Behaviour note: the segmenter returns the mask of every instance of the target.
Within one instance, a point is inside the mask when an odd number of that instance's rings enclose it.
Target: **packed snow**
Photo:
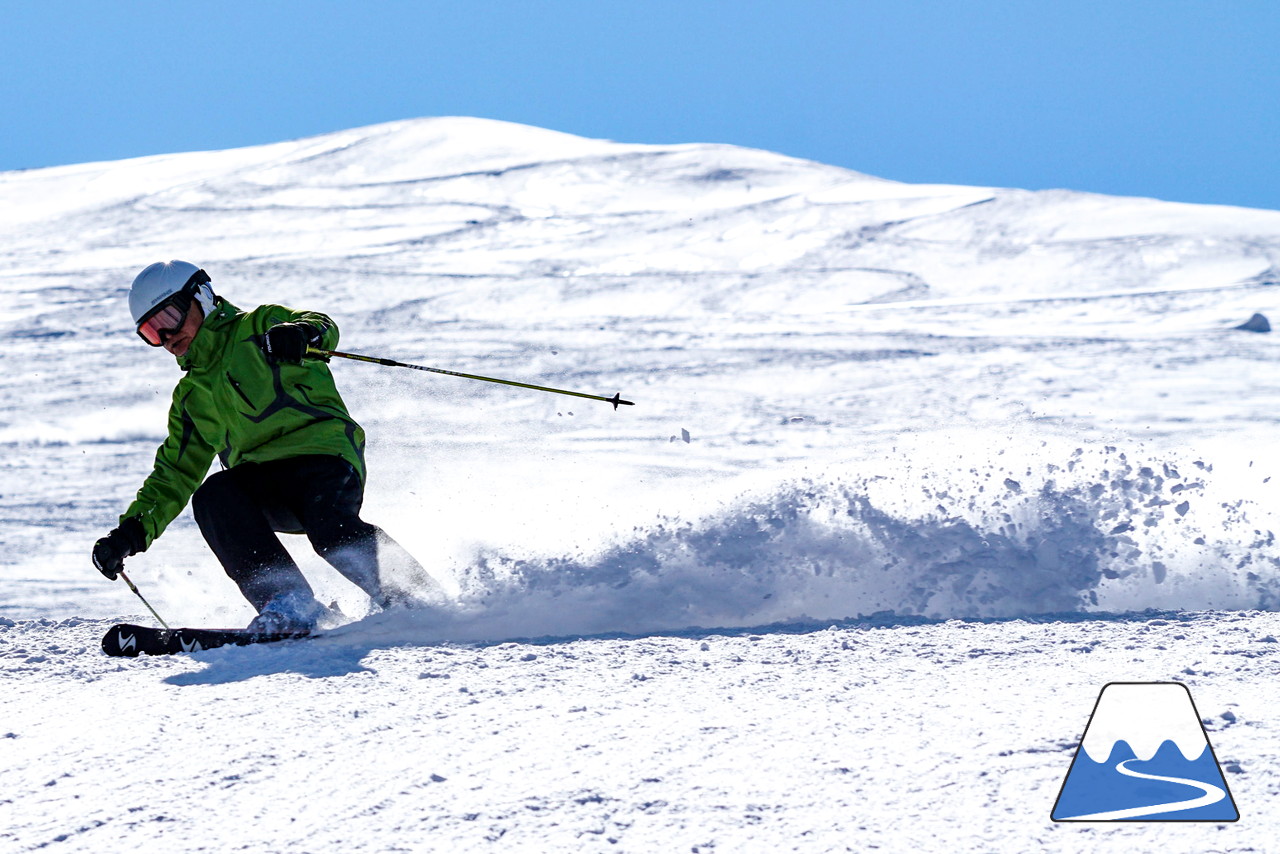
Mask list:
[[[476,118],[404,121],[278,144],[0,174],[0,445],[0,567],[0,849],[18,851],[391,851],[1272,850],[1277,833],[1280,583],[1274,430],[1280,394],[1274,336],[1235,327],[1280,312],[1280,212],[1048,191],[905,184],[733,145],[624,145]],[[447,594],[417,611],[379,613],[300,542],[288,545],[343,624],[314,640],[140,660],[107,659],[97,642],[115,621],[155,622],[123,585],[102,579],[87,558],[149,472],[178,367],[133,334],[124,295],[138,269],[174,257],[203,265],[217,291],[243,307],[268,301],[327,312],[341,325],[341,350],[636,401],[629,407],[339,360],[338,385],[369,435],[366,513],[428,566]],[[1048,817],[1101,687],[1112,681],[1182,681],[1191,691],[1242,818],[1234,824],[1056,824]],[[253,615],[185,515],[127,570],[160,615],[172,625],[244,625]]]

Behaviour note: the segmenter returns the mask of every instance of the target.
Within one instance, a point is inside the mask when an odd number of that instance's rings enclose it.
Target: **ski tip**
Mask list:
[[[103,636],[101,644],[103,652],[110,656],[117,657],[137,657],[141,651],[138,642],[138,636],[158,630],[130,624],[118,624],[110,628],[107,633]]]
[[[616,393],[613,397],[607,400],[612,404],[615,411],[618,409],[619,405],[626,405],[630,406],[635,405],[634,402],[621,399],[620,393]]]

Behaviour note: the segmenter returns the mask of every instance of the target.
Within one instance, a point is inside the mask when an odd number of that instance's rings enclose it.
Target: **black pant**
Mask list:
[[[337,570],[381,604],[384,600],[378,565],[378,548],[380,540],[395,545],[380,529],[358,518],[363,500],[363,486],[353,466],[339,456],[311,455],[262,463],[244,463],[210,476],[193,495],[192,509],[201,532],[229,575],[259,613],[274,596],[293,591],[314,595],[309,584],[275,533],[306,533],[315,551]]]

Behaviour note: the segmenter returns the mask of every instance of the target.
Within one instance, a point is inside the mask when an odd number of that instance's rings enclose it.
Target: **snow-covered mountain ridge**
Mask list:
[[[542,263],[547,274],[570,278],[694,273],[826,275],[875,271],[922,278],[931,296],[954,297],[977,293],[1061,296],[1126,285],[1156,288],[1172,270],[1237,256],[1230,278],[1197,271],[1199,286],[1220,286],[1271,274],[1280,230],[1280,212],[1112,198],[1064,191],[1032,192],[969,187],[904,184],[770,153],[724,145],[627,146],[495,121],[458,118],[398,122],[279,144],[0,174],[9,272],[56,272],[41,238],[58,229],[60,254],[75,256],[73,270],[110,269],[115,250],[195,244],[209,263],[246,260],[246,241],[256,261],[337,258],[397,263],[419,274],[496,275]],[[87,239],[94,228],[133,240],[107,247]],[[1002,271],[975,286],[975,267]],[[1017,270],[1034,263],[1036,275],[1019,279]],[[37,249],[23,264],[21,244]],[[74,234],[89,245],[62,245]]]

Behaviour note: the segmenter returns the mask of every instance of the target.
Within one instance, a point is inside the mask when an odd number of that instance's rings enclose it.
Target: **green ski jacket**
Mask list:
[[[264,305],[244,313],[222,298],[203,323],[179,364],[186,373],[175,388],[168,420],[168,437],[156,453],[155,466],[120,521],[136,516],[142,522],[148,547],[183,510],[207,473],[216,454],[226,467],[314,454],[335,455],[349,461],[364,480],[364,431],[349,415],[325,360],[307,359],[302,364],[268,363],[261,349],[262,335],[273,325],[288,322],[309,323],[322,331],[322,348],[334,349],[339,335],[336,324],[324,314],[297,311],[277,305]]]

